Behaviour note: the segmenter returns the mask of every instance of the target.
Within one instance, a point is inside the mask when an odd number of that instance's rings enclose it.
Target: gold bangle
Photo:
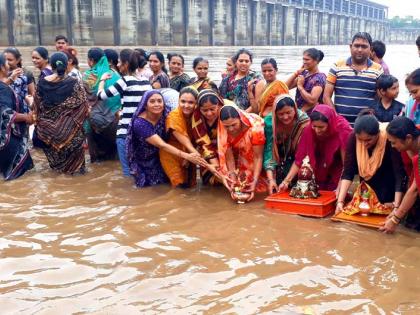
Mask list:
[[[391,220],[392,222],[397,225],[399,224],[398,220],[393,216],[392,215]]]

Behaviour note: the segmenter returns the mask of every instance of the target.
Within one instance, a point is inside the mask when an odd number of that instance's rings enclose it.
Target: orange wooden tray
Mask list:
[[[335,208],[335,204],[336,198],[335,193],[330,191],[319,191],[321,197],[314,199],[300,199],[294,198],[289,196],[289,192],[278,193],[268,196],[265,200],[265,207],[277,212],[287,213],[292,214],[297,214],[306,216],[317,217],[325,217],[329,215],[334,212]]]
[[[335,215],[330,219],[334,221],[345,222],[354,223],[360,225],[369,227],[374,228],[379,228],[385,221],[387,216],[385,215],[371,214],[368,216],[362,216],[359,214],[352,215],[348,215],[342,212],[340,213]]]

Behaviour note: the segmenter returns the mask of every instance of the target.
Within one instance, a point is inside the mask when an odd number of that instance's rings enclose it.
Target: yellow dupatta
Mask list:
[[[266,86],[264,91],[260,97],[258,104],[259,111],[259,115],[263,117],[263,115],[267,107],[272,107],[277,96],[283,94],[288,94],[289,90],[286,84],[281,81],[277,80],[275,80]]]
[[[376,145],[371,156],[369,157],[368,149],[358,140],[356,138],[356,154],[357,158],[359,175],[366,181],[370,180],[375,174],[378,169],[381,165],[383,160],[384,155],[387,141],[386,128],[388,124],[386,123],[380,123],[380,128],[379,137]]]

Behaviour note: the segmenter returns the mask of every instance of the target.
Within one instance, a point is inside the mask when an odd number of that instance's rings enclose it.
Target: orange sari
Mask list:
[[[236,170],[238,170],[241,177],[246,177],[247,183],[251,183],[253,181],[254,169],[254,155],[253,146],[258,145],[265,145],[264,122],[262,118],[255,114],[247,113],[238,108],[236,105],[224,105],[224,106],[233,106],[239,114],[241,122],[246,126],[245,130],[239,135],[234,138],[230,136],[219,118],[218,127],[218,152],[219,156],[220,172],[225,175],[228,175],[227,159],[226,156],[230,153],[227,151],[231,150],[233,154],[235,161]],[[266,191],[266,184],[264,179],[261,175],[256,187],[256,192],[262,192]]]
[[[187,167],[183,167],[183,159],[176,155],[171,154],[163,150],[160,150],[160,161],[164,171],[170,180],[172,186],[175,187],[179,185],[185,185],[190,187],[196,185],[196,180],[195,165],[190,163]],[[187,120],[184,116],[180,107],[179,106],[171,112],[170,112],[166,120],[166,130],[169,135],[168,143],[182,151],[186,152],[186,148],[177,140],[173,134],[173,130],[191,139],[191,132]]]
[[[286,84],[278,80],[276,80],[272,82],[268,84],[267,84],[264,91],[260,97],[259,102],[259,115],[264,118],[267,114],[271,112],[271,107],[273,107],[274,102],[277,96],[283,94],[288,94],[289,90]]]

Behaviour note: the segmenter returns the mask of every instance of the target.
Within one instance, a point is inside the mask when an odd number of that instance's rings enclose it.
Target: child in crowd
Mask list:
[[[376,86],[378,99],[376,103],[373,108],[375,116],[376,116],[379,122],[390,122],[396,117],[401,115],[403,111],[405,105],[395,99],[398,97],[399,91],[399,86],[398,79],[391,75],[387,75],[383,74],[378,78]]]

